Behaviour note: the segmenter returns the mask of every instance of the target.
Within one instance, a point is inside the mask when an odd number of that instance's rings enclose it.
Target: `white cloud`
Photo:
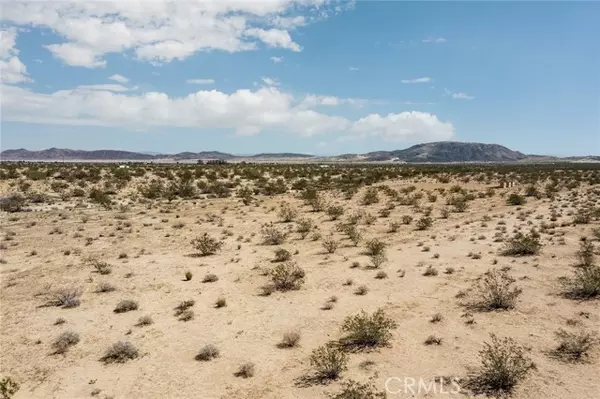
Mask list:
[[[187,78],[186,83],[190,84],[203,85],[211,85],[215,83],[215,80],[213,79],[188,79]]]
[[[239,135],[254,135],[266,130],[277,131],[304,136],[332,133],[343,133],[355,138],[379,137],[388,141],[446,139],[453,135],[454,129],[450,123],[441,121],[433,114],[417,112],[404,112],[382,116],[378,114],[371,114],[354,121],[340,116],[323,113],[310,108],[304,103],[305,97],[297,98],[274,87],[263,87],[256,90],[238,90],[229,94],[214,90],[205,90],[192,93],[184,97],[169,97],[166,93],[152,92],[137,94],[126,92],[118,85],[90,85],[68,90],[62,90],[49,94],[37,93],[20,87],[4,85],[0,88],[4,94],[0,97],[3,120],[32,123],[87,126],[117,126],[132,130],[149,129],[156,127],[190,127],[198,129],[232,129]],[[321,96],[321,103],[334,104],[339,101],[333,97]]]
[[[277,79],[266,77],[261,77],[261,80],[268,86],[277,86],[280,84],[277,80]]]
[[[14,28],[0,29],[0,82],[12,84],[32,82],[32,80],[28,75],[26,67],[18,57],[19,52],[16,45],[17,30]]]
[[[283,61],[284,57],[281,57],[274,56],[270,57],[271,61],[275,63],[281,63]]]
[[[447,39],[446,39],[442,37],[428,37],[430,38],[423,39],[422,42],[425,43],[438,43],[438,44],[447,42]]]
[[[450,123],[441,121],[433,114],[415,111],[409,111],[396,114],[389,114],[383,117],[378,114],[372,114],[360,119],[354,123],[350,129],[351,134],[350,138],[358,138],[379,137],[386,141],[414,141],[437,140],[445,140],[451,138],[454,134],[454,126]]]
[[[351,67],[353,66],[349,67],[349,70],[352,71],[357,71],[360,69],[357,67]]]
[[[291,37],[287,31],[278,29],[271,29],[267,30],[260,28],[253,28],[245,30],[245,35],[250,37],[254,37],[258,38],[270,47],[279,48],[289,49],[295,52],[301,52],[301,47],[291,39]]]
[[[344,9],[337,7],[337,0],[266,0],[256,1],[222,0],[185,1],[157,0],[140,2],[132,1],[13,1],[11,5],[2,7],[1,21],[9,24],[47,28],[63,39],[45,46],[56,58],[69,65],[91,68],[105,67],[105,54],[131,51],[138,59],[155,63],[162,63],[184,59],[198,52],[216,50],[231,52],[256,50],[261,42],[270,47],[287,49],[296,52],[301,51],[301,46],[293,40],[289,33],[297,27],[319,21]],[[8,40],[3,37],[0,52]]]
[[[106,67],[106,61],[101,59],[99,54],[98,54],[92,49],[71,43],[67,43],[63,44],[55,44],[44,46],[51,51],[54,56],[66,64],[73,66],[77,66],[91,68]]]
[[[299,107],[306,108],[312,108],[320,106],[328,106],[351,105],[359,108],[367,104],[368,101],[364,99],[352,98],[341,98],[333,96],[327,96],[311,94],[307,94],[299,103]]]
[[[432,81],[432,79],[428,77],[420,77],[422,78],[406,79],[402,80],[401,82],[405,84],[411,84],[424,83],[428,83]]]
[[[452,97],[453,99],[468,100],[473,100],[475,97],[462,92],[458,92],[456,93],[452,93]]]
[[[113,80],[119,83],[124,84],[129,82],[129,79],[121,75],[118,74],[114,74],[107,79],[112,80]]]

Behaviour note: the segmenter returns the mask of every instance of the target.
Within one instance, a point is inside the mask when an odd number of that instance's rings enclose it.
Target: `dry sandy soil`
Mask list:
[[[596,346],[586,362],[567,363],[547,355],[557,344],[555,333],[558,329],[600,331],[599,300],[576,301],[562,297],[558,277],[571,275],[581,236],[589,236],[598,223],[572,225],[573,203],[564,189],[555,200],[530,198],[522,207],[508,206],[500,194],[522,189],[498,189],[494,197],[473,200],[465,213],[451,213],[447,219],[440,218],[444,197],[432,204],[433,227],[422,232],[414,228],[419,216],[411,206],[396,206],[387,218],[378,217],[372,225],[359,224],[365,239],[378,238],[387,243],[387,261],[377,270],[369,269],[364,242],[354,247],[324,212],[315,213],[293,194],[259,198],[256,205],[244,206],[238,198],[156,201],[107,210],[97,205],[73,200],[32,207],[32,212],[2,213],[1,318],[1,354],[0,377],[9,376],[21,385],[14,399],[28,398],[320,398],[339,391],[343,380],[372,381],[381,391],[390,377],[432,380],[437,376],[465,376],[480,365],[479,352],[492,333],[513,338],[524,346],[537,367],[514,389],[514,398],[600,398],[600,357]],[[389,347],[350,353],[348,367],[339,381],[305,386],[297,382],[311,370],[309,355],[316,348],[344,335],[339,329],[347,316],[380,308],[397,323]],[[475,293],[468,291],[480,275],[492,268],[506,268],[522,290],[514,310],[483,312],[471,311],[463,305]],[[524,232],[549,220],[552,203],[561,213],[551,234],[541,234],[543,247],[539,256],[509,257],[498,255],[504,244],[493,236],[504,227],[508,238],[516,228]],[[274,249],[281,247],[291,251],[293,260],[306,271],[306,283],[298,290],[261,295],[261,287],[270,280],[265,272],[274,267]],[[285,202],[298,209],[301,217],[313,218],[324,238],[331,232],[341,245],[334,254],[325,253],[321,240],[300,239],[293,223],[281,223],[276,210]],[[129,341],[138,348],[140,357],[122,364],[106,364],[100,361],[108,347],[118,341]],[[81,288],[81,306],[68,309],[47,305],[47,295],[60,287]],[[347,215],[360,210],[377,216],[388,200],[381,191],[379,203],[367,206],[360,204],[362,190],[349,201],[328,192],[328,201],[343,203]],[[223,248],[212,256],[199,257],[189,241],[205,233],[224,240]],[[472,397],[465,389],[461,393],[406,392],[394,379],[387,397]],[[260,227],[269,221],[290,234],[281,246],[263,245]],[[53,354],[52,341],[63,331],[76,331],[81,340],[64,354]],[[181,301],[194,299],[194,319],[180,322],[173,310]],[[277,346],[285,332],[296,329],[301,335],[299,346],[282,350]],[[217,346],[221,356],[205,363],[194,358],[206,343]],[[129,299],[139,302],[139,309],[124,313],[113,312],[119,301]],[[87,259],[103,260],[113,266],[110,275],[98,274]],[[249,379],[234,376],[240,364],[254,362],[255,374]],[[390,234],[389,222],[411,214],[415,221]],[[417,192],[454,185],[432,182],[416,182]],[[400,179],[384,182],[396,190],[414,183]],[[424,345],[424,339],[433,334],[443,338],[442,345]],[[97,286],[104,281],[115,286],[114,292],[96,293]],[[476,183],[460,184],[464,188],[483,192],[488,186]],[[136,327],[139,317],[150,315],[154,324]],[[432,277],[423,274],[430,264],[440,273]],[[219,281],[203,283],[205,274],[216,274]],[[338,298],[331,309],[322,308],[332,295]],[[367,285],[367,295],[355,295],[358,285]],[[226,307],[215,308],[216,299],[226,298]],[[2,181],[0,193],[15,191]],[[436,312],[443,316],[439,323],[429,321]],[[387,278],[375,278],[380,269],[387,273]],[[188,270],[194,275],[189,282],[183,278]],[[464,298],[457,298],[458,292],[468,292]]]

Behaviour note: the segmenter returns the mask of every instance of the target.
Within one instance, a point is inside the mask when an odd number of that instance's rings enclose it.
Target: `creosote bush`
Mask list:
[[[322,380],[330,380],[339,378],[342,372],[347,369],[348,355],[339,348],[331,345],[326,345],[318,348],[313,351],[310,357],[310,364],[315,370],[315,378]]]
[[[327,207],[326,213],[330,218],[331,221],[336,220],[343,215],[345,210],[344,210],[343,206],[339,205],[329,205],[331,206]]]
[[[569,332],[560,328],[556,333],[558,345],[552,353],[553,356],[564,361],[573,362],[577,362],[584,361],[593,347],[597,345],[599,342],[597,335],[583,330],[575,332]]]
[[[524,197],[520,195],[515,193],[511,193],[507,199],[507,204],[510,205],[515,206],[520,205],[524,205],[526,201]]]
[[[288,261],[273,268],[270,273],[271,279],[275,288],[280,291],[298,290],[304,282],[305,275],[305,271],[294,262]]]
[[[507,271],[492,269],[482,275],[476,285],[476,291],[477,297],[476,301],[473,305],[482,310],[503,310],[515,308],[517,298],[523,291],[519,288],[514,286],[515,279],[510,276]]]
[[[275,250],[275,257],[274,262],[283,262],[288,260],[291,259],[292,255],[289,251],[283,248],[279,248]]]
[[[289,204],[285,204],[280,208],[279,212],[279,216],[282,221],[282,222],[287,223],[291,222],[297,218],[298,212],[295,208],[292,208]]]
[[[119,341],[107,349],[104,355],[100,360],[105,363],[124,363],[128,361],[137,358],[139,355],[138,349],[132,344],[129,342]]]
[[[221,249],[223,243],[215,238],[211,237],[205,232],[202,236],[196,238],[191,241],[192,246],[198,251],[201,256],[206,256],[214,254]]]
[[[255,367],[254,363],[248,362],[241,365],[238,370],[235,374],[235,376],[245,378],[250,378],[254,376],[255,372]]]
[[[565,296],[574,299],[591,299],[600,296],[600,266],[593,264],[586,266],[582,266],[576,267],[572,277],[566,277],[561,280]]]
[[[536,255],[540,252],[541,246],[539,236],[533,233],[530,233],[526,235],[520,232],[518,232],[507,241],[505,246],[501,253],[502,255],[507,256],[527,256]]]
[[[433,219],[427,216],[425,216],[421,218],[416,222],[416,229],[419,230],[426,230],[431,227],[433,223]]]
[[[330,254],[334,254],[337,249],[339,245],[339,242],[331,237],[328,237],[323,240],[322,245],[326,252]]]
[[[367,250],[367,254],[371,256],[377,256],[375,255],[385,254],[385,252],[386,244],[383,242],[377,239],[371,239],[373,240],[369,240],[366,244]]]
[[[286,235],[283,231],[271,224],[263,227],[261,232],[263,239],[263,243],[266,245],[280,245],[285,241]]]
[[[492,334],[491,337],[491,343],[484,343],[484,349],[480,351],[481,365],[479,370],[471,375],[468,382],[467,386],[476,393],[495,395],[501,393],[510,393],[518,383],[522,381],[532,369],[535,369],[535,365],[526,354],[526,349],[522,346],[518,344],[511,338],[499,338]]]
[[[358,347],[375,347],[388,345],[392,335],[391,331],[397,328],[396,322],[392,319],[386,316],[382,309],[379,309],[371,315],[363,311],[360,313],[346,318],[342,326],[342,331],[346,333],[345,337],[342,339],[342,343],[347,346]]]

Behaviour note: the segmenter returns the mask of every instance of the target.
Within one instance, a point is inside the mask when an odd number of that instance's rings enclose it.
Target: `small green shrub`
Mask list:
[[[211,237],[205,232],[201,237],[196,238],[191,241],[191,243],[196,250],[198,251],[201,256],[206,256],[214,254],[221,249],[223,243],[215,238]]]
[[[340,378],[341,373],[347,369],[348,357],[342,350],[336,347],[330,345],[328,346],[323,346],[318,348],[313,351],[310,357],[310,365],[315,368],[315,378],[322,380],[328,380]]]
[[[382,309],[379,309],[371,315],[363,311],[359,314],[347,317],[342,326],[342,331],[347,334],[342,340],[344,345],[356,347],[369,347],[384,346],[388,344],[392,336],[391,330],[398,328],[396,322],[390,318],[386,316]]]
[[[304,282],[305,275],[305,271],[293,262],[285,262],[287,263],[280,264],[271,270],[270,275],[275,289],[281,291],[298,290]]]

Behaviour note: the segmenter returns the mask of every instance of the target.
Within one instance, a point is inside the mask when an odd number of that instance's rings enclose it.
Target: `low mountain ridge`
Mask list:
[[[511,150],[503,146],[496,144],[457,142],[446,141],[444,142],[437,142],[418,144],[403,150],[387,151],[378,151],[365,154],[368,161],[380,161],[391,160],[395,158],[399,161],[410,162],[509,162],[513,162],[522,160],[529,157],[521,152]]]
[[[559,157],[525,154],[497,144],[444,141],[418,144],[402,150],[376,151],[363,154],[344,154],[328,157],[318,157],[313,155],[297,153],[264,153],[240,156],[216,151],[184,152],[173,154],[147,153],[116,150],[97,150],[89,151],[53,148],[39,151],[31,151],[24,149],[11,149],[0,152],[0,159],[4,161],[74,161],[78,160],[87,161],[141,161],[164,160],[184,161],[217,159],[222,160],[237,160],[260,159],[269,160],[284,159],[313,160],[321,162],[338,161],[357,162],[390,162],[423,163],[484,162],[550,162],[560,160],[571,162],[600,161],[598,156]]]

